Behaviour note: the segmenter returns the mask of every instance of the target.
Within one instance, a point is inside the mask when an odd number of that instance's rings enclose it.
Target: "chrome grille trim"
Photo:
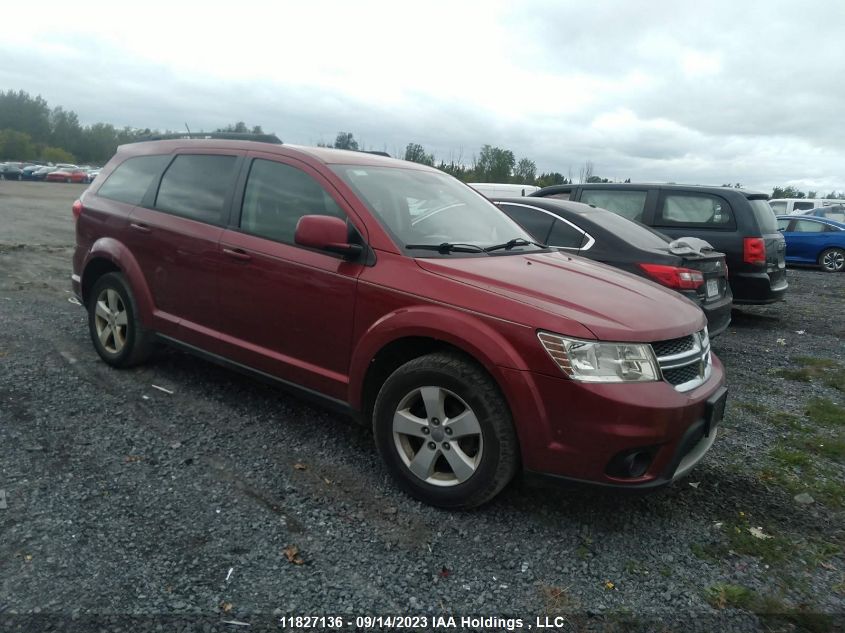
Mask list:
[[[672,384],[675,390],[682,392],[691,390],[704,383],[710,376],[712,369],[709,335],[706,328],[701,331],[687,337],[688,341],[681,343],[680,348],[691,346],[686,351],[660,356],[655,352],[663,380]],[[677,384],[672,380],[674,374],[686,376],[693,375],[696,377]],[[652,349],[667,349],[666,342],[652,344]],[[673,339],[669,348],[678,349],[677,343],[682,339]],[[679,372],[674,370],[678,370],[691,367],[694,371]]]

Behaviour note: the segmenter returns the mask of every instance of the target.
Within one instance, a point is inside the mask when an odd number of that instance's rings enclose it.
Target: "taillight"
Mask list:
[[[743,259],[745,263],[754,264],[766,262],[766,248],[764,239],[760,238],[745,237],[744,240],[744,255]]]
[[[83,210],[83,205],[80,200],[76,200],[72,206],[72,211],[74,220],[78,220]]]
[[[679,267],[664,265],[641,263],[639,265],[651,278],[668,287],[675,289],[698,289],[704,282],[704,278],[702,272],[695,270]]]

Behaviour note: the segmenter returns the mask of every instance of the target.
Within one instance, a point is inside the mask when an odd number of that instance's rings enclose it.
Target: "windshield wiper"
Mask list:
[[[545,249],[549,246],[522,238],[515,238],[504,243],[490,246],[483,249],[485,252],[489,252],[499,250],[510,250],[516,247],[533,245]]]
[[[442,254],[448,254],[452,252],[479,252],[484,253],[488,250],[474,244],[444,242],[440,244],[409,244],[404,247],[407,249],[415,249],[436,251]]]

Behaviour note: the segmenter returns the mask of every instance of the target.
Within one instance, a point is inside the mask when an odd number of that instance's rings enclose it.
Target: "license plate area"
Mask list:
[[[706,297],[709,299],[715,297],[719,295],[719,283],[718,279],[708,279],[706,282],[706,287],[705,289],[706,293]]]
[[[704,433],[705,437],[709,437],[710,433],[723,419],[726,405],[727,395],[727,388],[722,387],[706,401],[705,410],[705,422]]]

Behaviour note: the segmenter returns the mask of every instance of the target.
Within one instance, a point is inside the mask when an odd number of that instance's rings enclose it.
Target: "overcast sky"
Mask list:
[[[470,161],[485,142],[535,160],[538,170],[577,174],[585,161],[593,161],[595,174],[616,179],[718,184],[730,182],[769,192],[774,185],[792,185],[825,193],[845,188],[845,0],[787,2],[735,0],[720,2],[696,1],[450,2],[319,2],[103,2],[6,2],[0,14],[0,89],[22,89],[76,112],[84,124],[97,122],[165,129],[211,129],[241,120],[277,133],[284,141],[305,144],[333,141],[337,131],[350,131],[367,147],[401,154],[407,142],[419,142],[438,159]]]

